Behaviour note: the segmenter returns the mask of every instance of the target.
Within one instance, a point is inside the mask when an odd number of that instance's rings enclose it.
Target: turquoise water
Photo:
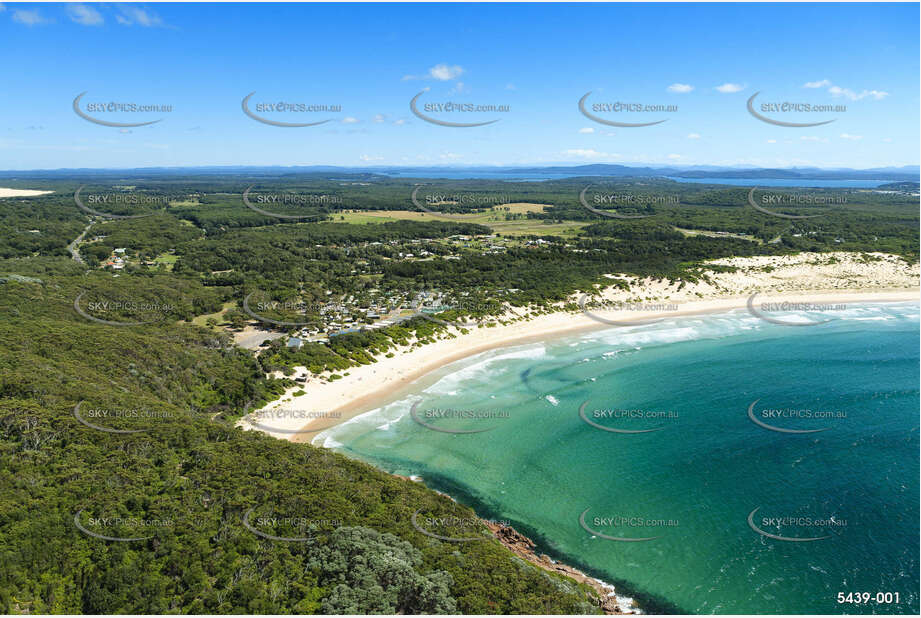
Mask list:
[[[548,342],[491,351],[452,365],[426,389],[360,417],[320,437],[328,445],[393,472],[421,475],[429,485],[447,491],[485,516],[508,520],[539,543],[541,551],[585,569],[636,599],[646,610],[694,613],[919,613],[919,311],[916,303],[853,305],[833,313],[834,321],[813,327],[789,327],[763,322],[744,311],[676,319],[645,326],[615,328]],[[432,418],[430,409],[492,412],[492,418]],[[823,411],[825,418],[769,417],[764,409]],[[769,430],[750,421],[747,409],[756,399],[755,418],[780,429],[826,429],[797,435]],[[415,423],[408,410],[415,401],[418,418],[438,428],[490,430],[469,434],[441,433]],[[837,604],[836,593],[872,593],[868,605]],[[627,434],[601,430],[580,419],[579,408],[586,400],[585,417],[608,428],[657,431]],[[821,538],[815,541],[784,541],[763,536],[749,526],[748,515],[757,508],[752,523],[766,533],[793,539]],[[875,593],[899,593],[899,603],[875,603]],[[637,542],[611,541],[601,536],[656,539]],[[604,415],[615,410],[631,410],[630,417]],[[582,512],[591,533],[579,525]]]

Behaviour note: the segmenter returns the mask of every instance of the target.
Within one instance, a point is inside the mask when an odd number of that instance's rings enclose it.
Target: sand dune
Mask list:
[[[15,189],[7,188],[0,188],[0,198],[19,197],[31,197],[41,195],[54,193],[54,191],[34,190]]]
[[[607,304],[596,309],[589,305],[589,312],[605,320],[625,323],[745,308],[751,295],[758,291],[760,301],[820,304],[919,300],[919,267],[887,254],[806,253],[793,256],[763,256],[714,260],[715,265],[737,267],[737,272],[703,272],[697,283],[681,283],[624,276],[617,276],[630,282],[629,291],[612,287],[599,291],[598,299]],[[319,431],[329,428],[333,417],[338,423],[399,398],[417,380],[448,363],[495,348],[612,327],[574,307],[580,299],[574,296],[569,309],[534,316],[512,311],[501,318],[502,324],[474,327],[466,334],[452,327],[448,330],[456,336],[418,347],[406,346],[394,351],[393,358],[380,357],[376,363],[350,368],[342,378],[327,382],[324,376],[310,376],[305,384],[293,388],[262,411],[270,420],[259,422],[260,412],[237,423],[245,429],[254,429],[297,442],[311,441]],[[306,393],[298,398],[292,394],[302,389]],[[304,418],[315,418],[305,425]],[[247,421],[259,423],[259,428]]]

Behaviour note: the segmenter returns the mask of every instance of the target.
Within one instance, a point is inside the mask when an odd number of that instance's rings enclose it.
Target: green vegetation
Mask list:
[[[466,221],[421,214],[410,202],[414,181],[363,174],[258,177],[253,192],[331,196],[336,200],[300,209],[323,219],[304,223],[260,214],[242,204],[242,191],[253,183],[223,176],[109,178],[100,173],[82,193],[130,193],[155,198],[156,207],[92,207],[116,215],[150,214],[136,219],[101,218],[78,208],[72,194],[84,181],[65,177],[41,181],[54,195],[0,200],[0,560],[0,611],[11,613],[593,613],[598,608],[587,587],[527,565],[478,528],[482,541],[452,544],[427,536],[412,525],[413,513],[470,518],[473,512],[428,489],[331,452],[234,427],[244,411],[273,400],[296,382],[265,376],[301,365],[332,380],[403,345],[420,345],[448,335],[444,325],[420,317],[289,347],[283,338],[269,341],[256,354],[233,345],[227,330],[255,322],[243,309],[244,297],[266,304],[265,317],[321,325],[325,306],[346,302],[355,328],[377,319],[378,306],[408,315],[408,302],[434,290],[457,306],[437,314],[446,320],[495,314],[498,301],[536,313],[610,279],[612,273],[695,281],[702,261],[719,257],[837,251],[888,252],[918,261],[918,200],[905,193],[805,190],[800,193],[847,198],[833,205],[776,207],[780,213],[823,215],[799,221],[769,216],[747,205],[748,189],[650,179],[572,179],[548,182],[426,181],[426,191],[483,197],[435,201],[430,208],[474,217]],[[583,209],[578,194],[591,183],[593,192],[635,195],[625,206],[592,206],[612,213],[655,215],[641,219],[610,219]],[[90,225],[77,248],[85,263],[75,262],[66,249]],[[90,533],[143,540],[110,542],[81,531],[74,518]]]
[[[9,279],[0,284],[0,338],[5,352],[0,358],[0,553],[4,566],[0,575],[0,609],[5,613],[272,613],[360,612],[579,613],[596,611],[585,587],[520,562],[494,540],[456,544],[436,540],[419,533],[410,523],[414,511],[470,518],[470,510],[422,487],[334,453],[233,428],[233,421],[247,405],[275,398],[288,382],[268,379],[252,356],[211,331],[170,321],[132,328],[90,323],[75,313],[72,300],[84,283],[66,261],[44,259],[28,271],[55,274],[40,282]],[[76,419],[73,408],[81,401],[84,419],[94,410],[155,412],[151,416],[86,419],[100,426],[143,433],[115,434],[88,427]],[[254,527],[274,536],[310,538],[303,542],[273,541],[251,532],[242,521],[251,508],[251,523],[268,517],[287,518],[295,523]],[[77,513],[86,530],[111,537],[151,537],[140,541],[106,541],[81,532],[73,520]],[[208,296],[207,287],[184,289],[183,297]]]

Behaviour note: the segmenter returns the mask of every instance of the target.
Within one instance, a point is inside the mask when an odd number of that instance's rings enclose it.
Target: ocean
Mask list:
[[[507,521],[539,543],[538,550],[613,584],[649,612],[702,613],[919,613],[919,308],[917,303],[850,304],[828,315],[832,321],[804,328],[768,323],[744,311],[674,318],[650,325],[612,328],[487,352],[442,368],[430,386],[319,435],[319,442],[396,474],[421,476],[429,486],[447,492],[485,517]]]

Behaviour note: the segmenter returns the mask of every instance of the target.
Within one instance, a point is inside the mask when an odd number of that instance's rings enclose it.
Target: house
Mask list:
[[[298,337],[290,337],[285,345],[289,348],[293,348],[298,349],[303,345],[303,340]]]

